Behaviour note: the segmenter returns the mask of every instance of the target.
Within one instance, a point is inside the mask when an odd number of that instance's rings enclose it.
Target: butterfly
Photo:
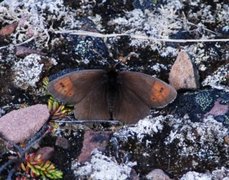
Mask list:
[[[176,98],[177,92],[172,86],[158,79],[144,73],[128,71],[118,71],[113,68],[109,68],[108,70],[97,69],[76,71],[70,72],[50,82],[48,86],[48,91],[57,99],[65,103],[74,104],[74,114],[75,118],[83,120],[119,120],[125,123],[130,124],[135,123],[149,114],[151,108],[160,108],[164,107],[170,103]]]

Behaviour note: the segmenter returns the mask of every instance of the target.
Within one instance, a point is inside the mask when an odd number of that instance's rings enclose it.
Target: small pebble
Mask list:
[[[39,149],[36,153],[36,155],[40,154],[42,159],[42,161],[46,161],[50,159],[51,159],[52,155],[53,157],[54,152],[54,148],[52,147],[50,147],[46,146],[48,147],[43,147]]]
[[[16,56],[21,57],[26,57],[28,55],[33,54],[44,55],[46,54],[40,51],[41,50],[36,50],[23,46],[17,46],[16,49]]]
[[[224,141],[226,145],[227,143],[229,146],[229,135],[228,135],[224,137]]]
[[[0,36],[8,36],[12,34],[16,29],[18,25],[18,22],[12,22],[14,23],[5,26],[1,29],[0,30]]]
[[[215,101],[213,108],[207,113],[205,114],[207,115],[212,114],[210,115],[217,116],[226,114],[229,110],[229,105],[227,104],[220,104],[220,103],[219,101]]]
[[[83,146],[81,150],[81,152],[78,158],[78,162],[84,162],[90,159],[92,151],[95,149],[97,149],[101,151],[103,151],[108,143],[110,136],[110,134],[113,132],[108,131],[104,131],[98,132],[100,131],[93,131],[89,130],[85,132],[84,137]]]
[[[55,145],[63,148],[64,149],[68,149],[69,147],[69,142],[66,138],[62,137],[57,137],[55,144]]]

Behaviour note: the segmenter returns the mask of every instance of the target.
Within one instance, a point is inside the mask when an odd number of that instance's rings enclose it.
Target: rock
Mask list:
[[[192,122],[202,121],[201,120],[202,118],[208,115],[213,115],[216,119],[217,121],[222,122],[225,126],[229,127],[228,115],[229,93],[222,90],[212,89],[208,89],[204,90],[201,90],[193,92],[180,93],[178,97],[176,99],[173,104],[173,106],[168,107],[168,111],[173,112],[178,115],[182,117],[185,115],[189,116]]]
[[[202,173],[199,173],[194,171],[190,171],[188,172],[181,177],[181,180],[202,180],[200,179],[208,180],[212,179],[212,177],[210,173],[204,173],[206,174]]]
[[[64,149],[68,149],[70,145],[69,146],[69,142],[66,138],[62,137],[57,137],[55,144],[55,145],[63,148]]]
[[[229,110],[229,104],[221,104],[219,100],[215,101],[213,108],[207,113],[206,114],[206,115],[210,115],[210,114],[214,116],[225,115]]]
[[[5,26],[1,29],[0,30],[0,36],[4,36],[2,37],[7,36],[8,36],[12,34],[16,29],[18,25],[18,22],[12,22],[14,23]]]
[[[228,135],[224,137],[224,143],[229,145],[229,135]]]
[[[34,54],[43,55],[44,57],[45,53],[44,53],[39,50],[32,49],[24,46],[17,46],[16,49],[16,56],[21,57],[26,57],[27,55]]]
[[[180,51],[178,54],[177,58],[171,69],[169,76],[169,81],[172,86],[176,89],[197,89],[199,86],[199,80],[198,73],[193,64],[188,54],[184,51]]]
[[[98,37],[93,37],[82,35],[77,35],[69,34],[64,38],[68,41],[66,42],[62,41],[67,44],[67,48],[71,51],[67,52],[67,54],[77,58],[76,59],[81,56],[81,60],[86,64],[95,62],[98,58],[101,63],[106,63],[105,59],[109,56],[109,51],[103,39]],[[81,30],[86,31],[95,32],[99,32],[96,28],[96,26],[93,21],[88,18],[83,18],[79,20],[79,22],[81,26]]]
[[[172,180],[168,177],[170,176],[168,176],[160,169],[155,169],[153,170],[149,173],[146,175],[146,179],[149,180]]]
[[[47,121],[49,117],[49,111],[46,105],[38,104],[36,105],[35,105],[17,110],[12,111],[9,113],[0,118],[0,133],[3,138],[4,139],[11,142],[16,143],[22,142],[28,139],[34,135],[44,124]]]
[[[92,151],[97,148],[98,150],[103,151],[108,143],[111,132],[107,131],[95,132],[90,130],[85,132],[84,137],[83,146],[80,154],[78,158],[78,162],[84,162],[90,159]]]
[[[162,115],[155,117],[148,117],[140,121],[133,126],[129,126],[123,127],[116,131],[112,136],[109,145],[111,152],[110,154],[118,159],[119,162],[129,162],[125,159],[136,162],[137,166],[135,169],[141,168],[142,172],[137,171],[140,175],[144,172],[149,172],[156,167],[163,170],[176,179],[179,175],[177,174],[182,174],[184,169],[195,169],[208,171],[210,167],[215,168],[219,167],[220,162],[224,166],[228,164],[228,159],[224,157],[229,157],[228,146],[225,141],[225,138],[228,134],[228,128],[226,127],[211,116],[203,118],[199,118],[198,122],[192,122],[188,115],[185,117],[181,117],[170,115],[163,116]],[[159,179],[158,177],[153,179]]]
[[[36,155],[39,155],[40,153],[42,160],[42,161],[46,161],[50,159],[51,159],[52,155],[53,157],[54,152],[54,148],[52,147],[50,147],[46,146],[48,147],[43,147],[39,149],[36,153]]]

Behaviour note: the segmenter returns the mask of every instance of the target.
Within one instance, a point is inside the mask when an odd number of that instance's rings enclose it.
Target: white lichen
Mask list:
[[[173,131],[171,131],[165,143],[168,144],[172,143],[175,140],[179,140],[179,143],[177,144],[179,148],[179,154],[183,156],[196,156],[202,159],[204,159],[209,158],[207,159],[215,158],[215,161],[217,161],[217,158],[221,158],[216,155],[218,150],[218,146],[214,146],[217,144],[220,145],[224,144],[224,138],[228,133],[228,128],[224,127],[222,123],[216,121],[212,116],[209,116],[205,118],[204,117],[203,122],[192,122],[187,119],[183,120],[184,121],[182,125],[177,127],[176,122],[174,122],[173,127],[174,125]]]
[[[165,65],[157,63],[155,65],[151,66],[152,69],[157,72],[161,72],[162,69],[165,70],[169,69],[165,66]]]
[[[160,132],[163,128],[163,121],[168,117],[166,116],[160,116],[152,118],[151,116],[148,116],[143,119],[138,121],[135,125],[122,128],[118,132],[114,133],[114,137],[116,136],[123,140],[124,141],[128,140],[128,137],[130,137],[135,134],[139,141],[143,141],[142,140],[147,134],[151,136],[152,136],[156,133]]]
[[[52,24],[53,22],[62,20],[63,23],[61,25],[69,28],[70,24],[72,27],[76,26],[77,22],[75,22],[76,16],[75,11],[65,7],[63,0],[54,0],[56,1],[46,0],[44,1],[38,0],[22,1],[12,0],[6,0],[0,3],[0,22],[11,24],[13,22],[18,20],[19,24],[14,34],[12,34],[12,38],[13,44],[21,43],[32,37],[34,38],[37,47],[42,47],[47,46],[50,38],[49,32],[53,30]]]
[[[169,38],[169,36],[173,31],[173,33],[180,29],[182,24],[178,21],[175,20],[177,16],[176,11],[172,8],[174,7],[161,6],[158,10],[158,12],[153,12],[146,10],[144,12],[140,9],[135,9],[132,11],[126,13],[124,17],[119,17],[114,19],[109,22],[110,24],[115,25],[115,32],[120,33],[132,34],[139,35],[144,35],[157,38]],[[151,42],[134,39],[132,39],[130,45],[133,46],[146,46],[150,44],[151,48],[154,50],[160,50],[162,45],[160,42]]]
[[[210,87],[218,89],[222,90],[226,90],[224,91],[229,92],[229,86],[227,85],[223,85],[222,82],[226,82],[226,78],[228,78],[229,74],[229,64],[225,64],[227,65],[224,65],[220,67],[211,75],[207,76],[203,82],[202,83],[203,86],[212,86]]]
[[[180,180],[212,180],[212,176],[208,173],[205,173],[205,174],[192,171],[190,171],[188,172],[182,176]]]
[[[40,75],[42,71],[43,66],[45,66],[41,63],[41,59],[40,55],[34,54],[33,54],[26,56],[24,59],[20,60],[17,62],[15,62],[12,68],[15,77],[14,80],[14,84],[19,87],[23,89],[27,89],[30,85],[32,87],[36,87],[36,83],[40,80]]]
[[[180,179],[181,180],[214,180],[212,179],[217,180],[229,180],[229,169],[228,169],[224,167],[220,168],[222,169],[217,169],[212,171],[212,172],[203,173],[199,173],[194,171],[190,171],[184,174]]]
[[[94,151],[94,152],[91,158],[90,162],[86,162],[83,166],[77,163],[72,166],[72,168],[76,177],[85,177],[85,176],[90,179],[99,180],[103,179],[110,180],[124,180],[129,179],[132,167],[133,166],[137,164],[135,163],[130,162],[126,164],[120,164],[117,162],[111,157],[106,156],[102,154],[102,153],[98,151]]]

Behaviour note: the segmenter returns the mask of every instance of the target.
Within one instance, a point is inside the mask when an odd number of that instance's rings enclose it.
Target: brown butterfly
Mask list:
[[[112,119],[119,120],[126,123],[134,123],[148,115],[150,112],[150,108],[161,108],[167,105],[175,99],[177,94],[176,90],[171,86],[160,80],[149,75],[137,72],[124,71],[118,72],[114,69],[107,70],[89,70],[75,71],[64,75],[50,82],[47,90],[58,99],[65,103],[69,103],[74,105],[74,112],[75,118],[85,120],[107,120]]]

